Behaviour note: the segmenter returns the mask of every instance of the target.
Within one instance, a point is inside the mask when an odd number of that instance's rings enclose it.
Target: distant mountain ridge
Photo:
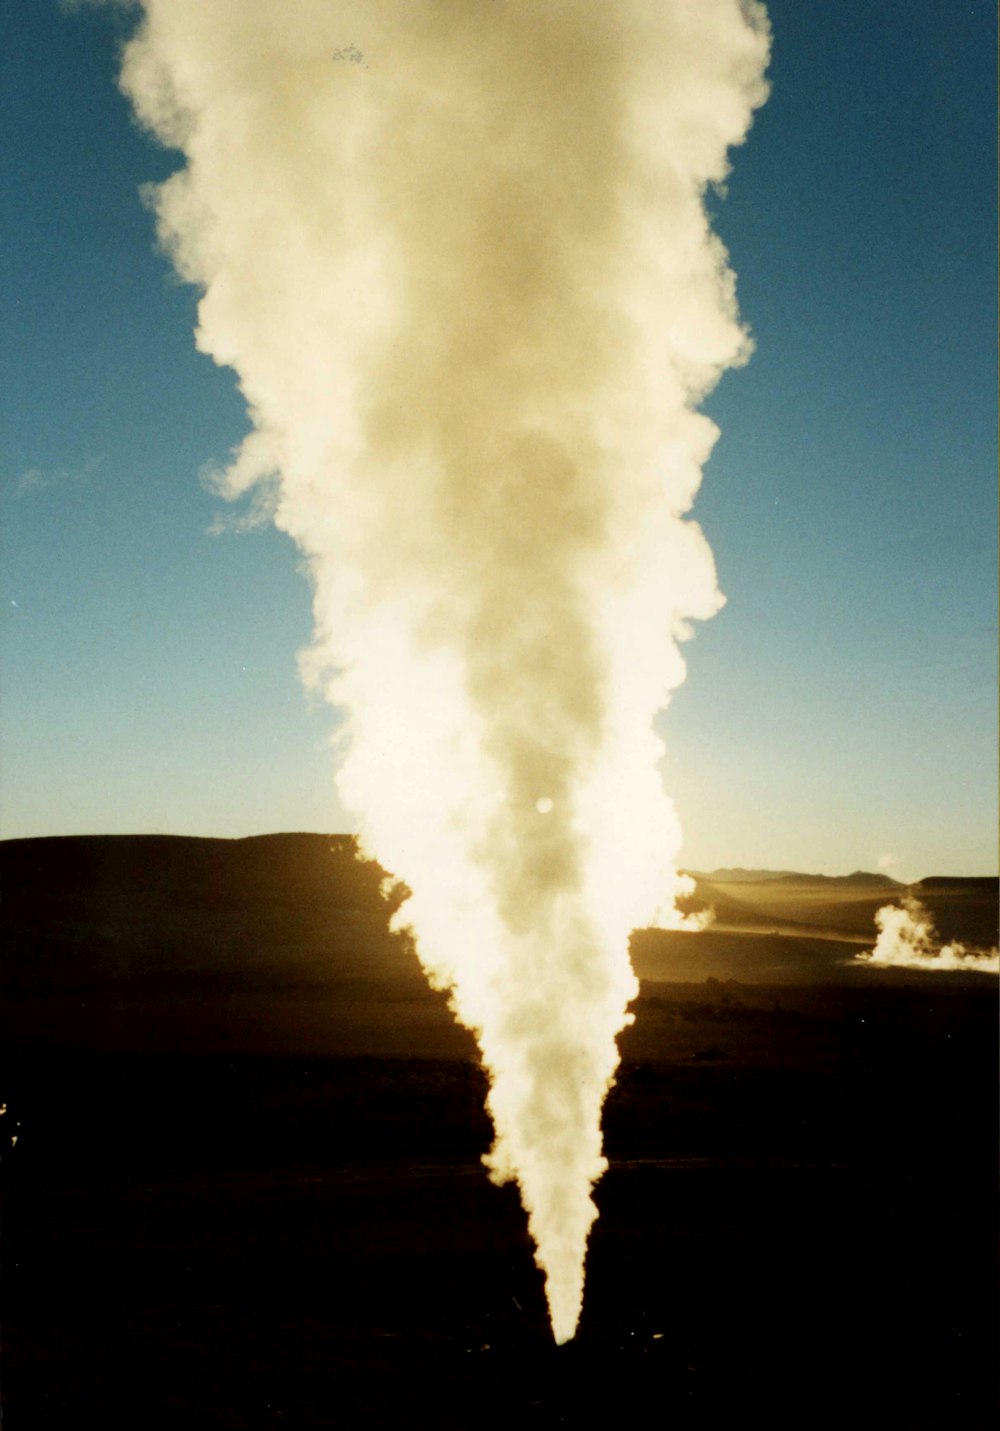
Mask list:
[[[906,888],[905,884],[883,873],[858,870],[846,875],[835,876],[784,870],[747,869],[740,867],[718,868],[710,872],[690,870],[686,872],[695,878],[711,882],[739,883],[792,882],[802,883],[863,885],[897,889]]]

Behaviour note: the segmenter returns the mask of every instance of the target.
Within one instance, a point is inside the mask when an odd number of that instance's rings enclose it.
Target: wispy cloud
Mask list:
[[[18,495],[22,495],[61,486],[78,484],[86,481],[98,471],[105,461],[104,455],[88,458],[80,467],[70,468],[48,468],[34,467],[24,470],[15,481],[15,489]]]

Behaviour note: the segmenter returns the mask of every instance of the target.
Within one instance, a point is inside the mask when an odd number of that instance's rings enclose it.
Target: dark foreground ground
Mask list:
[[[12,902],[0,1097],[5,1098],[4,1206],[3,1431],[57,1428],[519,1428],[644,1423],[667,1427],[790,1427],[993,1428],[997,1419],[996,982],[980,978],[831,986],[647,979],[604,1121],[610,1170],[598,1188],[583,1320],[575,1342],[555,1348],[516,1191],[491,1187],[478,1160],[489,1144],[482,1073],[437,999],[374,954],[378,978],[252,991],[229,947],[226,979],[199,990],[193,964],[164,983],[170,940],[143,944],[136,893],[128,920],[97,925],[120,883],[86,906],[64,894]],[[211,903],[154,923],[220,943],[243,894],[214,892]],[[287,959],[307,962],[300,918],[257,909],[273,985],[279,925]],[[334,1006],[333,1023],[292,1038],[294,1000]],[[275,1048],[267,1020],[268,996],[282,1004],[289,1053]],[[60,969],[58,989],[44,978],[45,961]]]

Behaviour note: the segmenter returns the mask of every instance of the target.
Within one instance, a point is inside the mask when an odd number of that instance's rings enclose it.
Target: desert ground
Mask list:
[[[604,1118],[609,1171],[598,1187],[583,1320],[575,1342],[555,1348],[516,1190],[491,1186],[479,1160],[491,1141],[475,1044],[424,980],[406,936],[390,934],[378,867],[357,861],[347,836],[289,835],[223,842],[151,836],[7,841],[0,846],[2,888],[3,1410],[10,1431],[56,1428],[490,1428],[594,1425],[652,1414],[662,1426],[991,1428],[997,1420],[997,978],[866,967],[854,955],[874,942],[873,912],[905,891],[879,875],[826,879],[740,870],[699,877],[689,908],[713,907],[716,922],[702,933],[635,932],[632,955],[642,986]],[[996,943],[998,882],[929,874],[915,891],[947,938]]]

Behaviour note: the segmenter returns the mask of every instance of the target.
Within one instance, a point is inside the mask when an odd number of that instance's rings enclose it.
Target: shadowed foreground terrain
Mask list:
[[[225,842],[158,837],[10,841],[0,846],[3,889],[2,1062],[4,1212],[3,1399],[6,1431],[58,1428],[571,1427],[652,1414],[664,1426],[983,1428],[996,1424],[996,978],[869,969],[849,962],[873,929],[873,910],[904,892],[890,881],[700,878],[694,902],[713,905],[717,923],[702,935],[637,931],[632,951],[643,986],[604,1120],[610,1170],[598,1188],[583,1321],[576,1342],[555,1349],[516,1191],[491,1187],[479,1162],[491,1138],[474,1044],[425,983],[404,936],[391,936],[377,868],[357,861],[347,838],[298,835]],[[946,936],[995,943],[997,881],[932,880],[916,891]]]

